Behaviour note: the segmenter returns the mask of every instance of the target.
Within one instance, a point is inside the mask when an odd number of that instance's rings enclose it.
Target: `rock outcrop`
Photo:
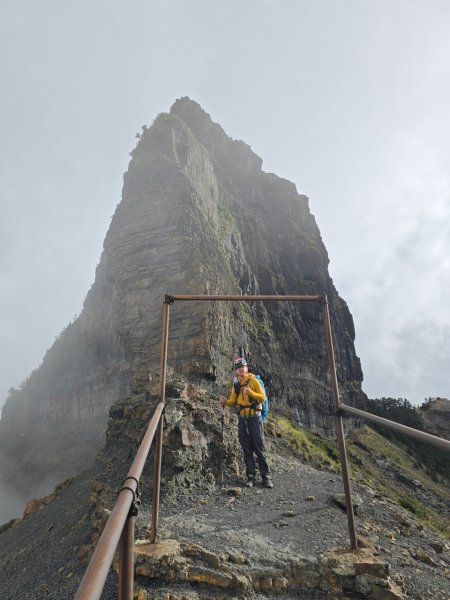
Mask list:
[[[26,492],[35,495],[38,483],[46,476],[49,485],[75,472],[91,458],[102,442],[110,406],[157,373],[159,366],[162,303],[164,294],[328,294],[341,390],[346,404],[363,403],[361,363],[355,353],[353,320],[344,300],[338,294],[328,272],[328,256],[306,196],[298,194],[294,184],[262,170],[262,161],[244,142],[233,140],[194,102],[184,97],[174,103],[169,114],[160,114],[149,128],[144,127],[124,178],[122,199],[112,219],[94,283],[85,300],[81,315],[65,329],[45,356],[42,364],[6,402],[0,424],[0,470],[9,477],[12,468],[19,472]],[[266,379],[273,405],[299,423],[326,434],[332,431],[331,397],[321,307],[318,303],[202,303],[177,303],[171,311],[168,362],[176,371],[201,378],[215,370],[219,381],[229,381],[232,356],[241,348],[250,353],[251,363]]]
[[[450,400],[443,398],[434,398],[425,403],[420,407],[419,411],[425,423],[433,434],[445,439],[450,440]]]

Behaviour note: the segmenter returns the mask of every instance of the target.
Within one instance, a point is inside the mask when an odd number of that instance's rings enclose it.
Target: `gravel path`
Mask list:
[[[240,480],[226,480],[223,489],[209,495],[186,501],[181,516],[178,506],[174,515],[169,513],[162,519],[161,532],[162,537],[188,536],[194,532],[199,543],[205,542],[214,550],[220,550],[225,540],[240,547],[249,536],[266,538],[275,547],[283,547],[293,553],[315,555],[337,545],[344,546],[348,543],[347,517],[332,501],[331,496],[342,492],[342,483],[338,477],[325,472],[317,471],[301,463],[295,464],[287,460],[278,459],[273,489],[266,489],[260,484],[251,489],[245,488]],[[320,537],[316,534],[320,528]]]
[[[348,548],[350,544],[346,514],[332,498],[344,492],[340,476],[314,469],[293,459],[275,456],[272,462],[274,475],[274,489],[268,490],[259,485],[250,490],[242,485],[242,481],[234,479],[226,480],[223,489],[218,489],[209,495],[180,497],[177,507],[162,506],[159,539],[177,539],[195,543],[217,554],[226,548],[243,553],[259,554],[266,559],[289,555],[317,556],[333,547]],[[450,600],[450,559],[448,546],[442,537],[423,528],[409,513],[367,488],[354,483],[353,488],[361,502],[356,519],[357,530],[375,549],[381,559],[389,563],[392,579],[402,586],[406,598],[413,600]],[[144,505],[139,518],[143,538],[151,518],[148,508]],[[301,595],[286,593],[282,598],[328,598],[324,593],[310,594],[303,590]]]

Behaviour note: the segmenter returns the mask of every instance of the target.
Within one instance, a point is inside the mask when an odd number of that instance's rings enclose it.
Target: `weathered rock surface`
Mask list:
[[[176,101],[169,114],[160,114],[150,128],[144,128],[125,175],[122,197],[111,222],[94,283],[85,300],[82,314],[66,328],[46,355],[41,366],[6,402],[0,423],[0,476],[18,468],[23,487],[30,496],[45,477],[47,486],[74,473],[93,457],[103,438],[109,408],[117,399],[124,398],[159,368],[162,296],[166,293],[328,294],[342,395],[348,405],[363,402],[361,367],[355,352],[353,320],[344,300],[338,296],[328,272],[328,256],[306,196],[298,194],[293,183],[261,170],[262,161],[244,142],[233,140],[194,102],[184,97]],[[203,375],[216,367],[219,380],[229,380],[231,359],[240,347],[248,351],[255,368],[266,376],[273,400],[297,421],[326,433],[333,428],[321,307],[318,303],[285,304],[179,303],[172,308],[169,341],[169,363],[181,373]]]
[[[435,398],[424,404],[419,410],[419,411],[428,427],[430,431],[436,435],[445,439],[450,440],[450,400],[443,398]]]
[[[233,552],[214,553],[192,542],[179,543],[175,540],[166,540],[156,546],[138,542],[135,547],[136,553],[135,570],[138,580],[138,593],[141,598],[149,600],[155,596],[145,587],[148,580],[183,583],[203,583],[215,592],[217,598],[237,597],[246,599],[259,592],[268,594],[293,593],[303,587],[302,598],[311,590],[320,590],[336,598],[353,597],[383,600],[402,600],[404,596],[400,588],[389,576],[389,565],[375,556],[373,549],[361,549],[353,551],[331,550],[317,558],[284,554],[274,558],[250,554],[237,561]]]

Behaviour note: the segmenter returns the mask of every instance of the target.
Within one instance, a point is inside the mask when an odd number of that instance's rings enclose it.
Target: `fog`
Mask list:
[[[22,516],[26,503],[28,499],[24,496],[10,491],[4,483],[0,483],[0,525],[5,523],[12,519]]]
[[[0,525],[8,521],[22,516],[27,503],[31,499],[28,494],[12,489],[12,482],[6,480],[0,477]],[[35,498],[40,498],[52,493],[56,485],[73,473],[66,472],[65,476],[54,474],[42,478],[33,487]]]
[[[355,319],[357,353],[361,357],[365,390],[370,397],[393,396],[420,402],[427,396],[450,396],[450,381],[447,372],[450,361],[450,112],[450,5],[444,1],[282,0],[210,2],[206,0],[68,2],[52,0],[43,3],[3,1],[0,8],[1,129],[0,148],[0,308],[2,339],[0,359],[0,402],[37,366],[57,335],[82,308],[82,302],[93,280],[109,221],[121,196],[122,177],[142,124],[150,124],[159,112],[168,111],[175,98],[187,95],[198,102],[231,136],[246,141],[264,161],[263,169],[289,179],[308,197],[330,257],[330,273],[339,292],[346,300]]]

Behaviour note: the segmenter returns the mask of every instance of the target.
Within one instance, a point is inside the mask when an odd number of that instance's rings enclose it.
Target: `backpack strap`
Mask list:
[[[233,384],[236,395],[237,396],[239,395],[242,387],[246,387],[249,383],[251,379],[250,376],[248,379],[241,384],[240,384],[238,380],[234,381],[233,380]]]
[[[255,415],[259,412],[257,409],[258,402],[254,401],[254,402],[250,404],[245,406],[241,405],[238,405],[238,415],[240,416],[241,411],[247,409],[249,409],[250,412],[252,409]]]
[[[248,405],[237,405],[238,407],[238,415],[240,415],[241,411],[247,409],[249,409],[250,412],[252,409],[255,415],[259,412],[257,409],[259,402],[255,400],[254,400]],[[238,383],[240,382],[234,382],[233,384],[235,387],[236,395],[238,396],[240,392],[241,388],[247,386],[251,380],[251,376],[248,379],[241,384]],[[237,386],[239,386],[239,391],[237,390]]]

